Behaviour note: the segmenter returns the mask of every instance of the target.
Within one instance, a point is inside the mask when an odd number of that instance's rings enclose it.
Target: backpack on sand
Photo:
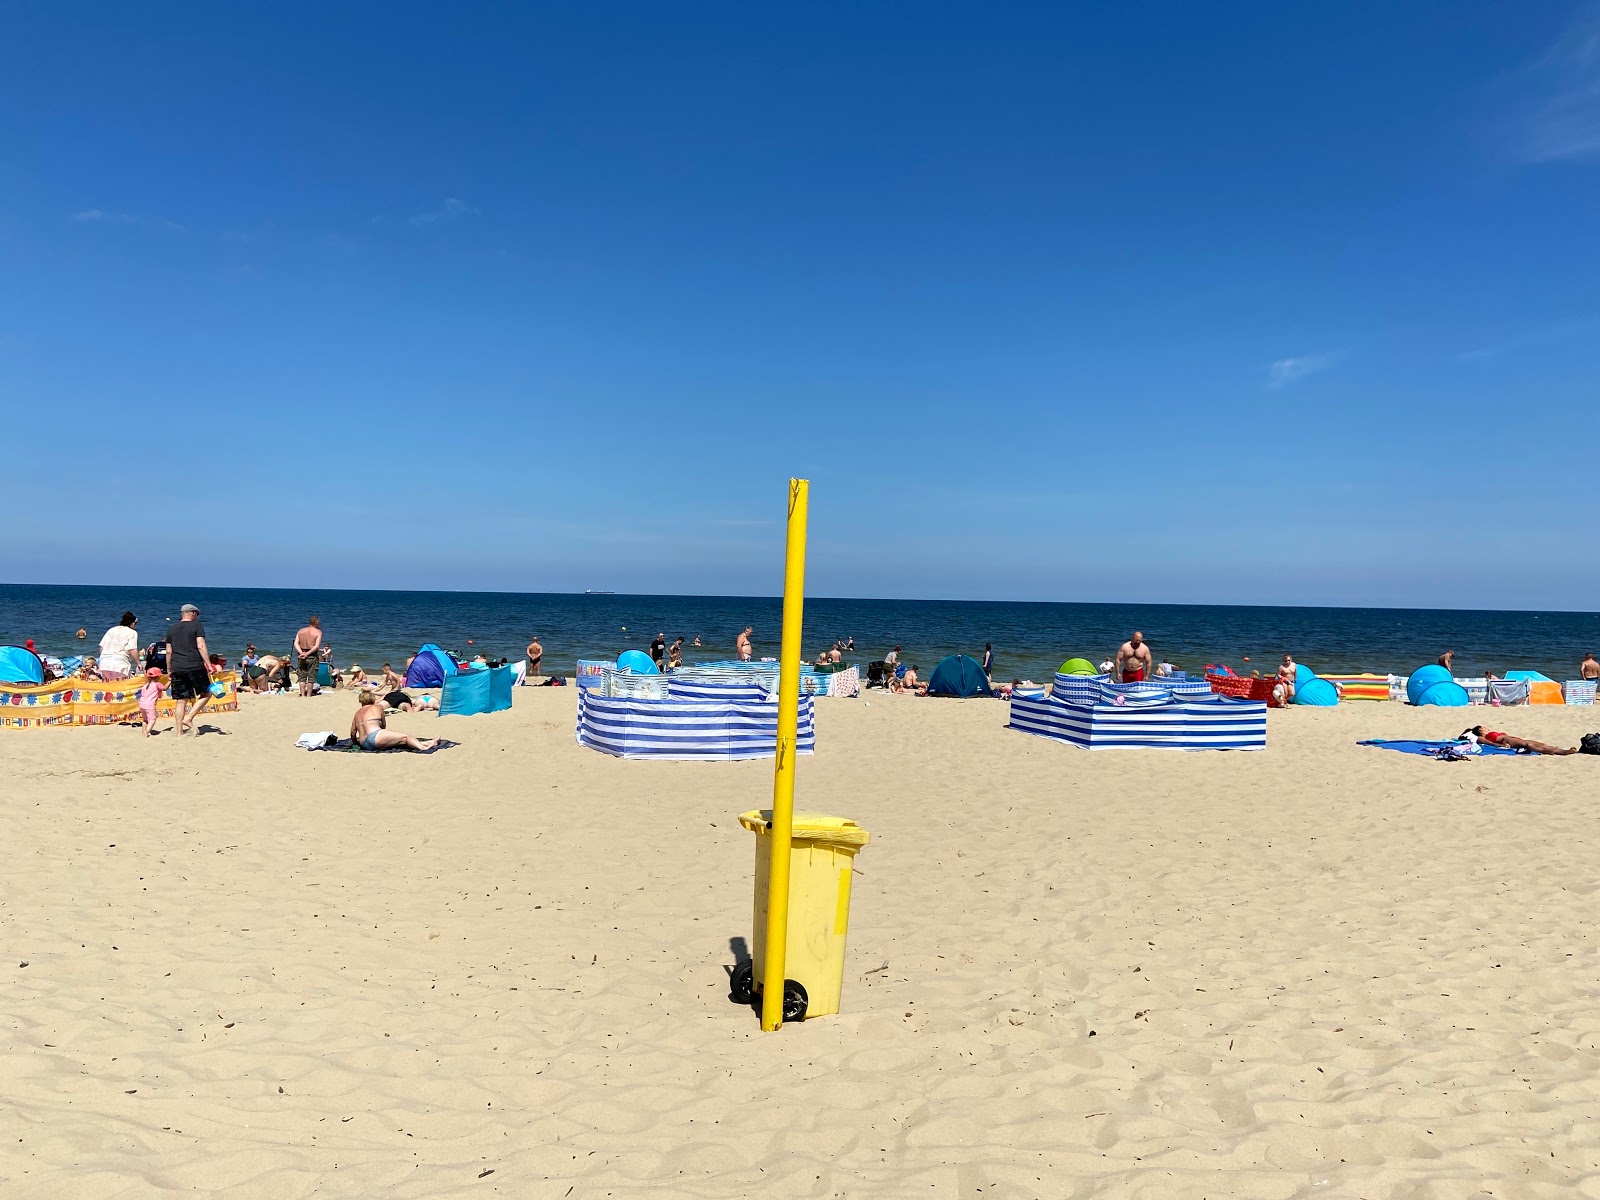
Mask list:
[[[1580,753],[1593,754],[1600,754],[1600,733],[1591,733],[1583,736],[1580,741],[1579,748]]]

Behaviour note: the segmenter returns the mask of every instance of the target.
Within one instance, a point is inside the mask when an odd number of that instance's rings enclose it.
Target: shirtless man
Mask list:
[[[1274,704],[1285,707],[1294,702],[1297,666],[1289,653],[1285,653],[1276,674],[1272,695]]]
[[[1136,630],[1118,649],[1114,665],[1117,676],[1123,683],[1140,682],[1149,677],[1152,667],[1152,656],[1148,645],[1144,642],[1142,632]]]
[[[382,685],[388,692],[402,689],[404,685],[403,676],[392,668],[391,664],[385,662],[382,667]]]
[[[746,626],[736,640],[736,654],[739,661],[744,662],[751,661],[752,653],[751,635],[753,631],[753,626]]]
[[[437,744],[436,739],[420,740],[414,737],[387,730],[384,710],[371,690],[363,690],[358,698],[360,706],[352,718],[350,738],[364,750],[379,751],[402,747],[421,752],[432,750]]]
[[[297,657],[300,695],[307,697],[311,696],[320,663],[320,652],[323,638],[319,618],[314,615],[308,618],[308,623],[297,632],[294,641],[294,650]]]
[[[531,639],[526,649],[528,661],[526,676],[536,678],[541,675],[541,667],[543,648],[538,638],[535,634]]]
[[[1587,652],[1580,665],[1580,680],[1593,682],[1600,681],[1600,663],[1591,652]]]

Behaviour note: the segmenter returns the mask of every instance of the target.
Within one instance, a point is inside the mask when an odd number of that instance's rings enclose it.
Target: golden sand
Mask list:
[[[770,799],[771,763],[643,763],[610,759],[573,743],[574,690],[525,690],[511,712],[476,718],[394,717],[395,727],[463,742],[433,756],[304,753],[290,744],[302,730],[348,727],[351,697],[251,697],[193,742],[111,728],[0,734],[4,1039],[0,1047],[0,1195],[7,1199],[215,1194],[246,1197],[1252,1197],[1600,1197],[1600,962],[1596,941],[1598,760],[1503,758],[1449,765],[1355,746],[1358,737],[1453,735],[1470,714],[1375,703],[1272,713],[1264,753],[1087,752],[1005,730],[1002,703],[885,697],[818,703],[818,754],[799,763],[799,806],[853,817],[876,835],[859,860],[843,1014],[767,1035],[725,996],[731,939],[749,938],[752,841],[735,816]],[[1600,724],[1600,708],[1498,710],[1494,726],[1565,745]]]

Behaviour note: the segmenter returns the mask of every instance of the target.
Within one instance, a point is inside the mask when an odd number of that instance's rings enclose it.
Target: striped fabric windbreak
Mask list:
[[[1065,703],[1054,697],[1040,699],[1013,697],[1010,706],[1010,727],[1027,733],[1054,738],[1085,749],[1135,748],[1193,750],[1264,749],[1266,741],[1266,705],[1259,702],[1212,696],[1205,699],[1184,700],[1153,707],[1120,706],[1107,704],[1081,705]]]
[[[665,699],[667,694],[667,677],[659,674],[645,674],[635,675],[624,669],[606,667],[600,672],[601,684],[597,690],[601,695],[609,697],[626,697],[644,699]]]
[[[719,682],[683,677],[675,672],[667,678],[667,698],[671,700],[686,700],[732,702],[766,702],[772,698],[772,693],[765,688],[753,682]]]
[[[1596,695],[1597,685],[1595,681],[1568,681],[1563,685],[1564,689],[1565,700],[1568,705],[1594,705],[1596,701]]]
[[[1336,684],[1340,690],[1340,701],[1361,700],[1390,700],[1389,675],[1364,674],[1323,674],[1319,677]]]
[[[619,757],[703,761],[724,761],[774,757],[777,737],[777,702],[648,700],[607,697],[586,690],[579,693],[576,738],[581,745]],[[804,695],[800,697],[796,752],[809,755],[815,748],[814,699]]]

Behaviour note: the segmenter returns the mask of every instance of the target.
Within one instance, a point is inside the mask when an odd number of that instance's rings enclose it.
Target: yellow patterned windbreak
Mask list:
[[[64,680],[41,685],[0,684],[0,728],[13,729],[114,724],[139,720],[138,693],[145,681],[141,675],[125,681],[111,682]],[[210,700],[205,712],[232,712],[238,710],[238,676],[234,671],[212,677],[225,688],[226,695]],[[171,717],[174,703],[164,694],[157,706],[158,716]]]

